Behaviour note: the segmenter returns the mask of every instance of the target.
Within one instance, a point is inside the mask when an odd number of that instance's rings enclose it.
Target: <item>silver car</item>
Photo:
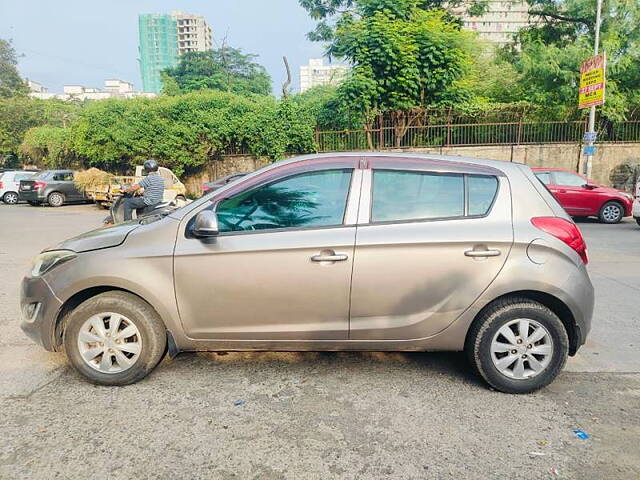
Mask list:
[[[73,366],[92,382],[108,385],[126,385],[146,377],[164,356],[186,351],[286,350],[465,351],[473,368],[494,388],[508,393],[528,393],[549,384],[581,346],[589,332],[594,303],[593,288],[586,269],[587,251],[580,231],[529,168],[523,164],[436,155],[372,153],[341,153],[300,157],[276,163],[241,178],[172,213],[91,231],[39,254],[22,285],[23,330],[47,350],[64,350]]]

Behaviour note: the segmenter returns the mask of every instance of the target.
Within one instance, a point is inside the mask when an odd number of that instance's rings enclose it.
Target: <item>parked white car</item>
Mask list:
[[[634,196],[634,200],[632,210],[632,216],[640,226],[640,179],[639,177],[635,187]]]
[[[6,204],[16,204],[19,200],[19,185],[21,180],[25,180],[30,178],[38,172],[31,171],[7,171],[0,174],[0,199]]]

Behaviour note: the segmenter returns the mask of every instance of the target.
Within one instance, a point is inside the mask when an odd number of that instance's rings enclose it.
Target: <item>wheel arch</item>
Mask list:
[[[564,326],[569,339],[569,355],[572,356],[576,353],[581,343],[581,334],[580,329],[576,322],[575,317],[571,310],[562,300],[555,296],[546,292],[531,290],[519,290],[503,294],[487,303],[475,316],[467,331],[465,342],[466,347],[472,327],[479,319],[487,309],[497,302],[505,299],[509,297],[525,298],[539,303],[547,307],[560,319]]]
[[[86,288],[77,292],[63,302],[56,316],[52,331],[52,344],[56,352],[61,350],[63,342],[63,334],[67,315],[85,301],[97,295],[112,291],[118,291],[130,294],[140,299],[149,305],[155,311],[167,330],[169,354],[173,357],[178,353],[174,339],[164,320],[154,305],[144,298],[135,292],[124,288],[111,285],[105,285]]]

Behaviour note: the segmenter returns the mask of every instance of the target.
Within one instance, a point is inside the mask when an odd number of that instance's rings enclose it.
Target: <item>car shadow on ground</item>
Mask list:
[[[464,353],[460,352],[374,352],[212,352],[182,353],[173,359],[166,358],[158,368],[160,372],[188,375],[191,369],[204,370],[224,367],[227,372],[237,367],[238,373],[246,374],[247,370],[255,370],[281,372],[283,368],[289,368],[296,372],[313,369],[313,376],[330,375],[339,370],[346,372],[362,373],[364,369],[374,371],[381,369],[392,371],[396,374],[406,373],[411,376],[416,374],[448,376],[454,382],[468,383],[486,388],[486,384],[475,374]]]

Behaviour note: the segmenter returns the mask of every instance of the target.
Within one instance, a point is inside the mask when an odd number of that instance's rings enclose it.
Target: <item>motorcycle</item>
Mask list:
[[[124,222],[124,208],[126,199],[135,196],[137,193],[127,189],[124,185],[120,187],[121,194],[115,200],[110,208],[110,213],[104,220],[104,225],[112,225]],[[175,200],[171,201],[164,201],[157,204],[137,209],[133,211],[132,219],[141,219],[147,217],[168,215],[172,211],[179,207],[178,202]]]

